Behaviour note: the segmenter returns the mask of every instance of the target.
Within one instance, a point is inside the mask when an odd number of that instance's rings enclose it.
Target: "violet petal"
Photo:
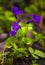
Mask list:
[[[37,23],[39,23],[41,18],[39,17],[41,16],[37,16],[35,13],[33,16],[34,21]]]
[[[15,36],[16,34],[17,33],[13,30],[10,30],[10,34],[11,36]]]
[[[13,7],[12,10],[12,12],[14,12],[18,11],[18,7]]]

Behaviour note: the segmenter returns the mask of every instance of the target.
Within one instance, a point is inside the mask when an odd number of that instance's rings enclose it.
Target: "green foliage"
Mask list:
[[[35,59],[39,59],[39,57],[45,58],[45,53],[39,50],[35,50],[31,47],[27,47],[30,45],[37,40],[35,40],[35,39],[30,37],[26,37],[26,34],[32,30],[33,30],[33,26],[30,22],[30,24],[23,23],[18,24],[22,27],[18,30],[18,31],[15,37],[9,37],[6,41],[6,48],[12,48],[10,49],[14,51],[9,53],[11,54],[12,58],[14,56],[16,58],[18,58],[24,56],[28,57],[30,54],[27,52],[30,52],[33,58],[34,57]],[[33,32],[33,33],[36,37],[37,35],[38,40],[42,39],[43,38],[44,38],[42,35],[34,31]],[[42,55],[41,56],[41,54],[42,54]]]
[[[31,54],[35,59],[39,59],[39,57],[37,55],[33,54]]]
[[[31,47],[28,48],[29,52],[31,52],[33,54],[34,53],[34,49]]]
[[[41,15],[45,17],[45,13],[44,15],[45,11],[45,0],[36,0],[34,1],[35,7],[36,5],[38,9],[38,13],[42,14]]]
[[[27,52],[27,48],[25,47],[25,44],[26,44],[26,46],[29,45],[33,42],[34,39],[31,38],[27,38],[26,35],[29,31],[33,30],[33,25],[32,24],[24,24],[24,23],[19,24],[21,25],[21,28],[18,31],[15,37],[10,37],[6,40],[6,48],[11,48],[14,51],[11,53],[12,56],[15,56],[15,58],[22,57],[22,56],[25,56],[28,57],[28,52]],[[11,48],[12,47],[12,48]]]
[[[40,34],[34,31],[33,33],[35,36],[36,38],[37,36],[37,41],[38,39],[40,43],[44,50],[45,50],[45,35]]]
[[[34,54],[35,50],[31,47],[28,48],[28,49],[31,54],[35,59],[39,59],[39,57]]]
[[[35,39],[29,38],[24,37],[23,39],[22,37],[23,42],[28,45],[32,43],[34,40]]]
[[[7,33],[8,31],[9,33],[10,28],[11,30],[11,25],[15,20],[16,22],[16,19],[11,11],[5,10],[1,7],[0,10],[0,26],[4,32],[5,29]],[[3,12],[3,10],[4,10],[4,11]]]
[[[9,37],[6,41],[6,47],[9,48],[13,46],[11,45],[15,42],[15,38],[13,37]]]
[[[38,65],[36,60],[32,60],[32,64],[30,65]]]
[[[20,22],[19,24],[21,27],[18,31],[15,37],[9,37],[6,41],[6,48],[12,48],[10,49],[14,51],[9,53],[11,54],[12,58],[14,56],[16,58],[18,58],[24,56],[28,57],[30,54],[27,52],[30,52],[32,56],[36,59],[40,59],[38,58],[40,57],[44,58],[44,52],[43,52],[39,50],[35,50],[31,47],[28,48],[28,46],[32,44],[33,42],[38,41],[36,40],[35,39],[30,37],[26,37],[26,34],[32,30],[35,37],[36,36],[38,39],[39,40],[44,38],[45,37],[40,34],[34,31],[33,30],[33,24],[29,23],[31,24],[28,24]],[[9,17],[7,13],[5,13],[8,17]],[[9,16],[11,14],[10,12]],[[42,54],[42,55],[39,54],[43,53]]]
[[[34,0],[34,3],[25,7],[24,9],[26,13],[31,13],[42,14],[40,15],[45,16],[45,0]]]
[[[44,50],[45,50],[45,41],[42,39],[41,38],[39,42],[41,43],[41,44]]]
[[[19,24],[21,27],[22,28],[18,30],[16,37],[18,38],[21,37],[19,38],[24,37],[25,37],[26,34],[32,30],[33,30],[33,24],[31,24],[21,23]]]
[[[35,59],[39,59],[39,57],[45,58],[45,53],[39,50],[35,50],[31,47],[28,48],[28,49],[31,54]]]
[[[33,54],[37,54],[36,55],[41,57],[44,58],[45,58],[45,53],[39,50],[35,50],[35,53]]]
[[[30,5],[24,9],[26,13],[37,13],[38,12],[38,8],[33,4]]]
[[[2,60],[2,52],[0,50],[0,60]]]
[[[4,15],[5,13],[5,18],[9,21],[13,21],[11,22],[16,21],[16,19],[11,11],[5,11]]]
[[[34,3],[42,8],[45,8],[45,0],[36,0],[36,2],[34,2]]]
[[[39,40],[45,38],[45,36],[43,36],[43,35],[38,33],[34,31],[33,33]]]

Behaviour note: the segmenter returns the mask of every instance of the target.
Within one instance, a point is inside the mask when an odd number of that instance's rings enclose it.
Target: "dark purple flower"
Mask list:
[[[41,18],[39,17],[41,16],[37,16],[35,13],[33,16],[34,21],[37,23],[39,23]]]
[[[20,15],[24,13],[24,10],[19,10],[19,13],[18,14]]]
[[[15,36],[20,27],[21,26],[17,23],[19,22],[14,22],[12,26],[12,30],[10,30],[10,34],[11,36]]]
[[[14,22],[12,26],[14,28],[16,26],[18,26],[18,22]]]
[[[10,34],[11,36],[15,36],[16,34],[17,33],[13,30],[10,30]]]
[[[12,10],[13,14],[14,13],[18,11],[18,7],[13,7]]]
[[[12,11],[15,15],[20,15],[24,13],[24,10],[18,10],[18,7],[14,7],[13,6]]]
[[[19,15],[19,11],[17,11],[13,13],[16,15]]]
[[[14,14],[16,15],[20,15],[24,13],[24,11],[22,10],[18,10],[20,11],[15,11]]]
[[[17,26],[13,28],[15,31],[18,31],[20,27],[21,26]]]
[[[19,31],[17,30],[21,27],[18,25],[18,22],[14,22],[13,26],[12,24],[12,29],[16,31]]]

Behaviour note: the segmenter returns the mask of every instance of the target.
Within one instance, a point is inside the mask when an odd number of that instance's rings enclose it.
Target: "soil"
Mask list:
[[[27,58],[25,57],[22,58],[19,58],[13,61],[14,65],[32,65],[31,61],[32,63],[32,60],[36,60],[30,57]],[[36,63],[39,65],[45,65],[45,59],[41,58],[39,58]]]

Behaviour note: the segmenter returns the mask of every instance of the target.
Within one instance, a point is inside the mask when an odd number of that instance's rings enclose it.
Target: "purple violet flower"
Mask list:
[[[41,17],[36,15],[35,13],[32,17],[33,17],[35,23],[40,23],[40,21]]]
[[[16,34],[17,33],[13,30],[10,30],[10,34],[11,36],[15,36]]]
[[[18,25],[18,22],[14,22],[13,26],[12,24],[12,29],[16,31],[19,31],[17,30],[21,27]]]
[[[13,13],[16,15],[19,15],[19,11],[17,11]]]
[[[24,13],[24,10],[18,10],[18,7],[14,7],[13,6],[12,11],[15,15],[20,15]]]
[[[24,13],[24,10],[19,10],[19,13],[18,14],[20,15]]]
[[[14,13],[18,11],[18,7],[13,7],[12,10],[13,14]]]
[[[18,22],[14,22],[12,26],[12,30],[10,30],[10,34],[11,36],[15,36],[20,27],[20,25],[18,25]]]

